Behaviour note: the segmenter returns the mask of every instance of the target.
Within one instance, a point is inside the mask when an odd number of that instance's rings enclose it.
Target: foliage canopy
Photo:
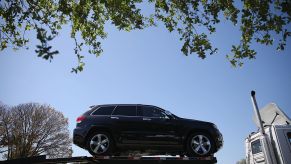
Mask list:
[[[71,70],[74,72],[82,71],[85,64],[83,61],[84,55],[82,48],[87,45],[88,53],[98,56],[102,53],[101,42],[107,35],[104,26],[107,22],[112,23],[117,29],[129,31],[136,29],[143,29],[150,26],[155,26],[158,21],[163,23],[170,32],[177,31],[183,44],[181,51],[186,55],[194,53],[203,59],[208,55],[214,54],[217,50],[207,37],[216,31],[216,26],[224,18],[230,21],[235,25],[240,27],[241,34],[239,44],[232,45],[231,54],[227,56],[233,66],[241,66],[246,59],[254,59],[256,55],[256,51],[251,47],[251,42],[257,42],[264,45],[273,45],[275,36],[279,36],[279,41],[275,42],[278,50],[283,50],[286,46],[286,41],[291,35],[290,29],[291,13],[291,0],[241,0],[241,2],[235,2],[232,0],[163,0],[149,0],[145,2],[142,0],[80,0],[73,1],[69,0],[17,0],[15,1],[5,0],[0,1],[0,17],[1,21],[0,28],[0,49],[3,50],[9,46],[17,49],[21,47],[27,47],[29,40],[25,33],[30,30],[35,31],[40,44],[36,46],[35,52],[41,57],[50,61],[59,51],[51,49],[49,42],[54,39],[66,24],[70,25],[71,31],[71,37],[75,43],[74,51],[78,59],[78,65]],[[145,15],[138,6],[142,5],[153,5],[154,11],[149,15]]]

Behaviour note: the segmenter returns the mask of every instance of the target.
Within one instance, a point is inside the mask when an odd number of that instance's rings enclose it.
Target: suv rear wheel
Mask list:
[[[213,140],[208,134],[201,132],[194,132],[196,133],[192,133],[188,138],[186,148],[187,148],[187,152],[188,156],[194,156],[196,157],[207,156],[213,153],[214,151],[214,144]]]
[[[93,133],[88,137],[87,144],[87,148],[90,154],[94,156],[98,155],[102,156],[103,155],[109,155],[113,152],[113,148],[114,146],[113,141],[109,133],[100,131],[99,133],[98,131]]]

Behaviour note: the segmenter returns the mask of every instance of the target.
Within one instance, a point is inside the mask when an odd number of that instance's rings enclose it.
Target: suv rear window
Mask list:
[[[111,115],[112,111],[114,110],[115,106],[104,106],[100,107],[91,114],[93,115]]]
[[[136,106],[117,106],[112,115],[116,115],[129,116],[136,116]]]

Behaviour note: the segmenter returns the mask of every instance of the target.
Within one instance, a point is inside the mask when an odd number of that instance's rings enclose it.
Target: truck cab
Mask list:
[[[262,109],[260,110],[260,114],[262,123],[264,130],[264,134],[260,131],[256,132],[252,132],[245,140],[246,152],[246,163],[249,164],[291,164],[291,122],[289,117],[274,103],[270,103]],[[260,127],[260,124],[254,116],[254,121],[257,126]]]

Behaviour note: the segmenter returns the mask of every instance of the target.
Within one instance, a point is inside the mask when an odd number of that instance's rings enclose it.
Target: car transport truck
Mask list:
[[[251,92],[252,99],[255,115],[253,118],[255,123],[259,128],[258,132],[253,132],[245,139],[246,153],[246,163],[249,164],[291,164],[291,123],[290,119],[275,103],[271,103],[266,106],[259,111],[256,100],[254,91]]]

